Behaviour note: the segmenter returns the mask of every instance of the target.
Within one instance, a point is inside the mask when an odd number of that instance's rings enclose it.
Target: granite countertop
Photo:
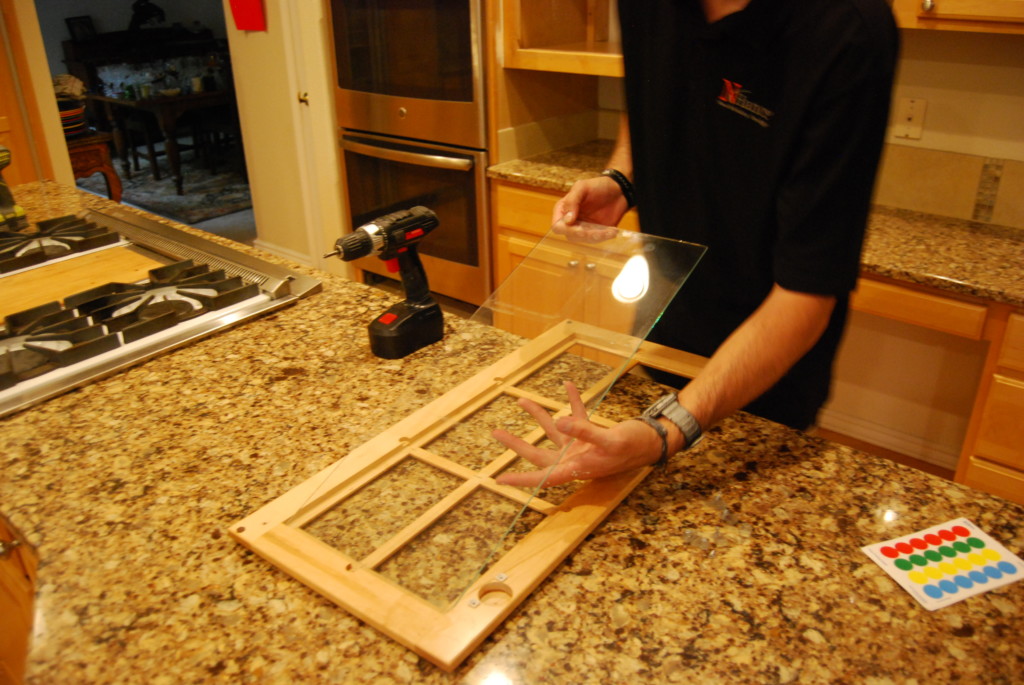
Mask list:
[[[448,316],[444,340],[398,361],[377,359],[367,350],[365,325],[392,301],[391,296],[333,275],[303,269],[323,280],[323,291],[286,308],[0,420],[0,507],[39,550],[37,624],[26,677],[29,683],[332,682],[520,683],[595,682],[913,682],[1015,682],[1024,670],[1024,583],[1014,583],[933,612],[925,611],[859,548],[965,516],[1018,555],[1024,552],[1024,507],[740,413],[714,429],[699,447],[651,474],[454,673],[446,674],[255,556],[228,536],[227,528],[513,348],[515,341],[493,329]],[[611,399],[619,411],[636,412],[656,388],[646,387]],[[41,193],[15,188],[19,203],[36,212]],[[68,202],[102,208],[107,199],[67,195]],[[46,193],[45,201],[60,204],[61,193]],[[232,243],[271,261],[283,261]]]
[[[953,294],[1024,307],[1024,230],[875,205],[870,217],[862,258],[862,273],[935,288]],[[528,158],[494,165],[487,172],[493,178],[559,192],[567,191],[575,181],[596,176],[604,166],[612,149],[613,141],[598,140]]]

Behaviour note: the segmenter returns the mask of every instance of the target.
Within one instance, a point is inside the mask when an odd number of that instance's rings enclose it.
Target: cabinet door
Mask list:
[[[502,233],[498,238],[498,257],[495,270],[500,280],[498,285],[502,306],[494,310],[494,326],[532,339],[564,318],[563,313],[578,312],[575,318],[581,319],[584,308],[583,293],[576,292],[577,274],[581,267],[578,257],[572,251],[549,248],[535,249],[536,242],[530,239]],[[519,273],[514,280],[505,280],[517,268],[527,269],[528,274]],[[524,263],[528,254],[531,258]]]
[[[978,438],[975,449],[977,455],[1014,468],[1024,470],[1024,381],[997,373],[993,378],[992,386],[984,406]]]
[[[902,28],[936,29],[966,31],[1006,33],[1024,33],[1024,0],[895,0],[892,4],[898,25]]]
[[[20,683],[24,671],[33,617],[34,584],[36,565],[36,558],[33,551],[1,514],[0,517],[0,618],[0,683]]]

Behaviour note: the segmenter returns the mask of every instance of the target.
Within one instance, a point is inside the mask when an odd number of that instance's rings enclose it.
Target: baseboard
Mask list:
[[[918,436],[909,434],[836,410],[825,408],[819,413],[818,424],[823,428],[855,438],[950,470],[955,470],[959,456],[946,447],[929,441]]]
[[[315,266],[312,261],[310,255],[298,252],[261,240],[257,237],[252,243],[253,247],[260,249],[274,255],[287,259],[305,266]]]

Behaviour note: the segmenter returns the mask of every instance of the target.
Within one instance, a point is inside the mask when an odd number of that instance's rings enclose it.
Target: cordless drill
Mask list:
[[[9,188],[0,173],[0,229],[18,231],[28,226],[28,221],[24,209],[17,205]],[[8,148],[0,145],[0,172],[11,164],[11,154]]]
[[[399,272],[407,299],[392,306],[369,325],[370,349],[376,356],[387,359],[401,358],[427,345],[441,340],[443,336],[443,315],[438,304],[430,294],[426,274],[418,254],[417,244],[440,223],[434,212],[421,205],[390,213],[360,227],[337,241],[333,252],[326,254],[324,258],[337,255],[344,261],[350,261],[372,254],[385,261],[390,272]]]

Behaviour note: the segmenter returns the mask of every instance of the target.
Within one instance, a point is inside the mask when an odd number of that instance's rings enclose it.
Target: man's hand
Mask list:
[[[587,411],[578,390],[571,382],[567,382],[566,387],[573,415],[554,420],[544,408],[529,400],[521,399],[518,404],[534,417],[558,449],[543,449],[501,430],[494,431],[493,436],[507,447],[540,468],[536,471],[505,473],[497,478],[497,483],[522,487],[553,486],[579,479],[586,480],[623,472],[656,462],[661,453],[661,439],[653,429],[642,422],[631,420],[620,423],[610,428],[602,428],[587,420]]]
[[[556,231],[568,233],[568,228],[580,221],[587,221],[606,226],[616,226],[629,208],[618,185],[609,177],[601,176],[575,182],[567,194],[554,205],[552,216],[552,224]]]

